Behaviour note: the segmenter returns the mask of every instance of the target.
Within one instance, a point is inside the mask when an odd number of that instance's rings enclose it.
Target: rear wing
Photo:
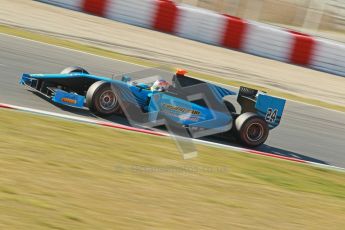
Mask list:
[[[285,106],[286,100],[284,99],[268,95],[264,92],[261,92],[257,90],[241,86],[238,95],[237,100],[241,107],[242,108],[241,113],[252,112],[256,113],[260,116],[265,119],[268,124],[269,128],[272,129],[278,126],[280,122]]]

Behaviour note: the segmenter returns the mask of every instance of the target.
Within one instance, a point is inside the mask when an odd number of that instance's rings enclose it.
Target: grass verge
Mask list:
[[[182,160],[171,139],[139,134],[66,121],[53,118],[11,111],[0,110],[1,127],[0,134],[0,229],[177,229],[340,229],[344,226],[345,204],[345,174],[343,173],[259,156],[239,154],[235,152],[198,145],[199,157],[191,160]]]
[[[75,42],[62,39],[26,30],[19,28],[0,25],[0,33],[3,33],[46,43],[76,50],[87,52],[93,54],[110,58],[129,62],[142,65],[149,67],[158,67],[159,65],[151,61],[135,57],[130,56],[107,50],[88,45],[82,44]],[[237,87],[240,86],[245,86],[255,88],[264,91],[268,92],[272,95],[280,97],[322,107],[343,112],[345,112],[345,106],[337,105],[322,101],[310,98],[307,98],[292,94],[271,89],[253,84],[227,79],[221,77],[193,71],[189,71],[191,75],[199,78],[229,85]],[[175,69],[172,66],[171,70]]]

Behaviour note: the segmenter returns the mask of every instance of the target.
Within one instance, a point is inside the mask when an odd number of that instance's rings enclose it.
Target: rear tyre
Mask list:
[[[107,116],[118,113],[121,111],[120,106],[118,98],[114,91],[111,87],[111,83],[103,81],[97,81],[89,87],[89,88],[86,95],[86,102],[89,109],[94,113],[101,116]]]
[[[258,146],[262,144],[266,141],[267,138],[269,133],[269,129],[267,124],[265,120],[256,114],[254,113],[248,112],[243,114],[239,115],[235,121],[236,134],[240,142],[240,143],[248,147],[254,147]]]
[[[79,73],[89,74],[88,71],[87,71],[81,67],[74,66],[72,67],[68,67],[61,71],[61,74]]]

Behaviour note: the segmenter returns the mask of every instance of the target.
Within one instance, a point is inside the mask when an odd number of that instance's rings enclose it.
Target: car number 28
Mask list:
[[[271,123],[275,122],[278,112],[278,110],[276,109],[273,110],[272,108],[268,108],[265,118],[266,121]]]

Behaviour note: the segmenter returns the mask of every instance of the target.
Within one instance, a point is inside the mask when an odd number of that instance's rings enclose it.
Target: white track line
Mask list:
[[[130,131],[133,131],[138,133],[149,134],[159,136],[163,136],[167,137],[171,135],[166,133],[137,128],[119,124],[112,122],[108,122],[100,121],[96,119],[92,119],[86,118],[70,115],[62,114],[36,109],[25,107],[12,105],[8,104],[0,103],[0,108],[5,109],[11,109],[19,111],[32,113],[49,116],[65,119],[73,121],[87,123],[102,126],[119,129]],[[317,163],[289,157],[282,156],[270,153],[259,151],[228,145],[201,140],[196,139],[192,139],[193,142],[214,147],[233,150],[239,152],[264,156],[274,158],[301,163],[307,164],[312,166],[325,168],[340,171],[345,172],[344,168],[328,165],[321,164]]]
[[[96,119],[92,119],[75,116],[71,115],[63,114],[52,112],[36,109],[31,108],[12,105],[0,103],[0,108],[7,109],[11,109],[19,111],[27,112],[32,113],[49,116],[65,119],[78,122],[93,124],[103,126],[120,129],[129,131],[133,131],[141,133],[150,134],[158,136],[167,136],[167,134],[166,133],[149,130],[137,128],[132,127],[115,123],[111,122],[101,121]]]

